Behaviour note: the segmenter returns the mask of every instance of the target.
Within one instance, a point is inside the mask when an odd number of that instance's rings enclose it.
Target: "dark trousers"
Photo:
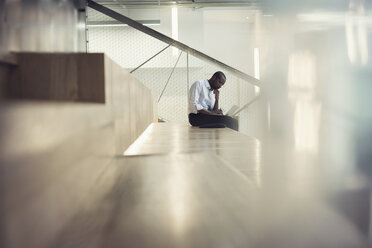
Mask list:
[[[238,131],[238,121],[235,119],[229,116],[223,115],[214,115],[200,114],[202,113],[195,114],[191,113],[190,115],[189,113],[189,123],[193,126],[198,126],[212,124],[220,124],[220,123],[224,124],[228,127],[237,131]]]

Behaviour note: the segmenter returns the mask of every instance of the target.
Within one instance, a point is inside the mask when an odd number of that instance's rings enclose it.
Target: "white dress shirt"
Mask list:
[[[188,108],[189,113],[193,113],[197,114],[198,112],[196,111],[204,109],[207,110],[212,111],[215,104],[215,95],[208,81],[209,80],[198,80],[191,86],[190,90],[189,109]]]

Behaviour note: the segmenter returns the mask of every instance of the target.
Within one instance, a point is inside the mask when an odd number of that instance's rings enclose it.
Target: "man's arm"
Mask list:
[[[206,114],[211,115],[218,115],[222,114],[222,110],[221,113],[217,110],[218,111],[210,111],[206,109],[205,110],[201,104],[199,104],[200,87],[197,83],[195,83],[191,86],[190,91],[190,103],[196,111],[198,113]]]
[[[213,110],[213,111],[217,111],[218,110],[219,100],[219,91],[216,89],[213,90],[213,91],[215,95],[215,104]]]
[[[216,89],[214,89],[215,99],[215,104],[213,108],[213,112],[217,114],[222,115],[223,113],[221,109],[219,109],[219,91]]]

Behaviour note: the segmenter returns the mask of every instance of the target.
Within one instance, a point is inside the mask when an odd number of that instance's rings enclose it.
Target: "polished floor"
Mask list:
[[[86,210],[82,210],[56,239],[54,247],[210,247],[281,247],[285,248],[298,247],[368,247],[369,202],[370,188],[349,189],[343,188],[333,189],[318,166],[310,166],[311,160],[302,161],[272,144],[265,144],[256,139],[228,129],[201,129],[182,124],[158,123],[150,126],[137,141],[126,152],[126,156],[115,159],[115,166],[108,167],[103,178],[112,181],[112,187],[98,203]]]

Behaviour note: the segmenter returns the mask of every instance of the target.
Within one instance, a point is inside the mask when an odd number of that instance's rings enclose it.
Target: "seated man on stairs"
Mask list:
[[[207,127],[215,128],[222,127],[228,127],[237,131],[238,131],[238,121],[230,116],[223,115],[222,110],[218,107],[219,101],[219,89],[224,85],[226,81],[226,77],[223,72],[219,71],[214,73],[212,77],[208,80],[198,80],[192,85],[190,89],[189,110],[189,121],[192,126]]]

